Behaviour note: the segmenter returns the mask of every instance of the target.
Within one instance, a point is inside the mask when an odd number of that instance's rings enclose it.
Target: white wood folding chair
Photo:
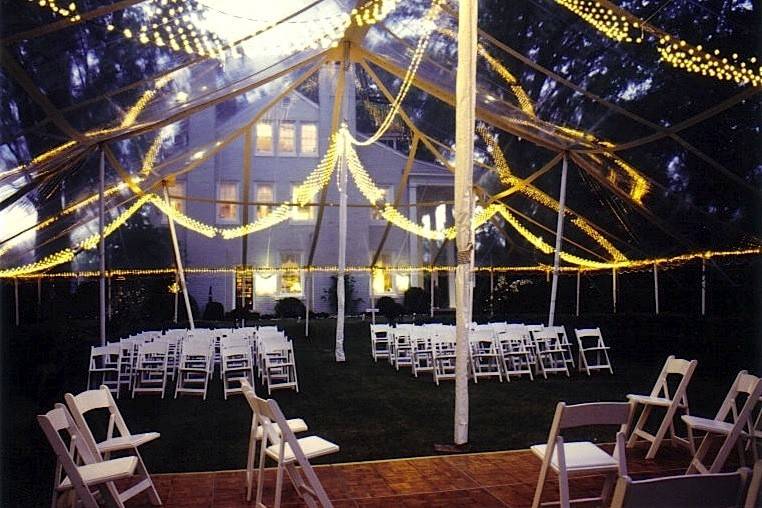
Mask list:
[[[389,325],[379,324],[371,324],[370,327],[371,351],[372,356],[375,362],[380,358],[389,358],[390,351],[391,331]]]
[[[606,478],[601,495],[595,498],[575,499],[574,502],[589,502],[600,501],[605,507],[618,476],[627,474],[625,451],[625,433],[630,421],[632,406],[628,403],[602,402],[568,406],[563,402],[559,401],[550,430],[547,445],[533,445],[530,450],[542,460],[542,464],[534,497],[532,507],[539,508],[548,472],[551,468],[558,476],[560,502],[561,508],[569,508],[570,504],[568,480],[574,476],[605,474]],[[609,454],[593,443],[586,441],[565,443],[560,431],[571,428],[602,425],[620,425],[613,454]]]
[[[530,353],[527,349],[525,339],[517,333],[511,330],[498,334],[497,342],[503,370],[506,379],[510,381],[510,375],[519,376],[526,374],[533,380],[532,364],[530,358]]]
[[[257,442],[262,441],[264,434],[263,428],[259,423],[259,419],[257,415],[257,406],[255,402],[256,394],[252,385],[246,380],[241,380],[241,389],[252,411],[252,416],[249,440],[246,475],[247,495],[247,501],[251,500],[252,494]],[[293,433],[298,433],[307,431],[308,427],[304,420],[296,418],[286,420],[287,424]]]
[[[189,339],[183,343],[179,363],[174,397],[177,398],[178,394],[183,393],[201,395],[205,401],[212,366],[212,351],[208,341],[204,340],[198,341]]]
[[[502,374],[500,366],[500,358],[495,344],[494,333],[492,327],[480,327],[470,332],[469,337],[469,363],[474,382],[477,383],[479,378],[484,378],[497,377],[502,383]]]
[[[630,394],[626,397],[637,406],[642,404],[643,410],[634,427],[626,446],[633,447],[641,439],[651,443],[645,459],[653,459],[658,451],[668,429],[673,446],[679,444],[685,446],[692,452],[694,448],[691,430],[688,426],[688,437],[684,438],[677,435],[674,426],[674,418],[678,411],[683,411],[685,415],[689,415],[689,408],[687,396],[687,389],[698,362],[694,360],[677,359],[671,354],[667,359],[650,394],[646,395],[636,395]],[[666,411],[655,435],[645,431],[645,426],[651,413],[654,408],[661,408]],[[669,393],[668,379],[670,375],[679,376],[680,380],[673,394]]]
[[[297,439],[292,431],[275,400],[265,400],[258,397],[250,390],[246,390],[247,399],[253,403],[259,423],[263,429],[263,438],[260,450],[256,503],[256,507],[265,507],[262,502],[265,462],[267,457],[277,462],[276,482],[274,507],[279,508],[282,494],[283,472],[286,471],[296,491],[309,507],[332,507],[332,504],[309,461],[311,459],[338,452],[339,446],[318,436],[311,436]]]
[[[762,394],[762,382],[759,377],[748,374],[747,371],[740,371],[732,385],[717,413],[713,419],[699,417],[691,415],[683,415],[682,419],[691,431],[703,431],[705,435],[695,453],[687,472],[689,474],[697,472],[703,474],[720,472],[733,448],[737,445],[740,459],[743,464],[744,456],[744,450],[741,440],[744,430],[751,418],[752,412]],[[718,440],[722,440],[722,444],[718,450],[713,461],[708,467],[703,462],[707,454]],[[742,404],[739,411],[738,403]]]
[[[100,389],[85,391],[75,396],[70,393],[65,394],[66,404],[73,419],[95,456],[110,459],[111,453],[126,452],[137,458],[137,473],[142,479],[128,490],[121,494],[122,501],[128,499],[141,492],[146,491],[152,504],[160,505],[161,501],[154,484],[139,452],[139,447],[160,437],[160,433],[152,432],[136,434],[131,434],[108,388],[103,384]],[[85,416],[89,412],[98,409],[107,409],[109,414],[105,439],[99,442],[95,438]]]
[[[236,345],[237,341],[230,341],[230,343],[235,345],[224,344],[221,348],[221,367],[224,399],[227,400],[228,394],[241,393],[241,381],[246,380],[252,384],[254,378],[253,367],[253,361],[251,355],[251,349],[249,345],[244,343]]]
[[[570,364],[573,369],[576,365],[574,360],[574,356],[572,350],[572,346],[565,328],[565,326],[561,325],[556,325],[558,326],[548,327],[558,334],[560,341],[560,346],[564,349],[564,353],[565,359],[567,364]]]
[[[420,372],[433,372],[434,368],[433,361],[433,347],[432,343],[433,331],[425,327],[420,326],[412,329],[410,335],[410,340],[412,348],[412,373],[416,378]]]
[[[140,345],[138,349],[137,361],[134,371],[134,377],[132,391],[132,398],[137,393],[160,393],[162,398],[164,398],[167,378],[168,354],[168,346],[166,342],[153,342]]]
[[[599,327],[590,329],[575,329],[578,347],[578,365],[579,371],[585,371],[589,376],[592,370],[607,370],[613,375],[613,369],[611,365],[608,352],[610,348],[605,344]]]
[[[89,390],[92,386],[92,381],[95,377],[96,386],[105,385],[116,394],[119,388],[119,360],[121,352],[121,347],[117,342],[103,346],[91,346],[88,374],[87,387]]]
[[[116,393],[118,399],[122,385],[126,385],[128,393],[131,391],[133,378],[133,374],[136,361],[138,344],[142,343],[142,339],[129,338],[125,339],[121,339],[119,343],[120,349],[118,383],[119,388]]]
[[[393,364],[398,371],[400,367],[412,367],[412,346],[411,341],[412,325],[397,325],[397,327],[392,329],[393,347],[394,351],[393,360]]]
[[[265,380],[268,390],[268,394],[271,394],[273,389],[284,389],[289,388],[299,391],[296,362],[295,355],[293,349],[293,344],[290,340],[286,340],[278,344],[272,344],[268,345],[264,359]]]
[[[87,508],[97,508],[99,504],[95,494],[100,495],[102,501],[108,505],[124,508],[123,500],[114,483],[115,481],[132,477],[138,464],[138,459],[132,456],[104,461],[95,453],[63,404],[56,404],[55,408],[43,415],[38,415],[37,420],[55,454],[57,460],[55,468],[51,508],[57,508],[58,496],[62,493],[73,490],[80,504]],[[64,440],[63,433],[69,442]]]
[[[619,478],[612,499],[611,508],[751,508],[755,505],[744,504],[744,498],[751,471],[747,468],[742,468],[735,472],[700,475],[682,475],[634,481],[626,475]]]
[[[560,339],[557,333],[554,329],[544,328],[533,333],[537,363],[536,367],[546,380],[548,373],[565,373],[568,378],[570,376],[566,360],[566,354],[565,350],[561,344]]]

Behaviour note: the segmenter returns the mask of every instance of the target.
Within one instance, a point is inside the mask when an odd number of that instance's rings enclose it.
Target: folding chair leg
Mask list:
[[[634,446],[638,438],[637,431],[642,430],[652,410],[651,406],[645,405],[637,421],[627,442],[627,447],[630,448]]]
[[[276,474],[276,486],[275,495],[274,508],[280,508],[281,499],[282,495],[283,479],[283,475],[284,465],[281,461],[279,461]]]
[[[251,429],[248,450],[246,475],[247,495],[247,502],[251,501],[253,482],[254,465],[256,453],[256,425],[254,422]]]
[[[711,434],[706,434],[703,439],[686,472],[686,474],[692,474],[696,473],[705,474],[709,470],[704,466],[703,461],[712,444],[712,438]]]
[[[608,506],[609,504],[610,497],[617,479],[617,473],[607,475],[605,480],[601,494],[601,506]]]
[[[257,491],[256,496],[255,507],[258,508],[262,505],[262,499],[264,479],[264,475],[266,455],[266,442],[264,437],[260,447],[260,457],[257,478]]]
[[[540,508],[542,495],[547,477],[548,469],[549,469],[547,460],[543,460],[543,462],[538,479],[534,497],[533,499],[532,508]]]
[[[658,451],[665,436],[668,429],[672,430],[672,436],[674,436],[673,419],[677,407],[673,406],[668,409],[661,423],[657,432],[654,436],[654,438],[645,457],[648,460],[653,459]]]

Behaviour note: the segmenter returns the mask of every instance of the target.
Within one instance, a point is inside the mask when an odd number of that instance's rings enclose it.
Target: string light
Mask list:
[[[329,145],[323,157],[317,166],[307,177],[302,184],[296,187],[294,194],[294,198],[297,203],[302,206],[311,201],[320,190],[327,185],[336,165],[338,150],[343,150],[345,143],[345,136],[347,129],[343,126],[338,133],[334,133],[330,138]]]
[[[292,206],[290,203],[285,203],[278,206],[265,216],[259,218],[255,221],[244,225],[233,228],[229,228],[221,230],[221,236],[225,239],[230,239],[240,237],[272,227],[286,220],[290,217]]]
[[[611,9],[602,5],[598,1],[582,0],[554,0],[559,4],[571,11],[610,38],[620,42],[633,42],[634,39],[631,33],[631,29],[638,29],[638,23],[630,24],[627,17],[617,14]]]
[[[178,210],[173,206],[157,195],[153,194],[149,194],[149,201],[170,219],[185,228],[196,232],[209,238],[216,236],[217,228],[207,225],[188,216]]]
[[[674,39],[667,35],[658,39],[657,50],[662,60],[677,68],[685,70],[689,72],[711,77],[723,81],[733,81],[740,85],[750,84],[756,87],[762,85],[762,67],[756,67],[756,58],[751,58],[745,61],[739,61],[738,53],[732,53],[731,58],[721,57],[719,49],[712,53],[704,51],[701,46],[693,47],[681,40]]]
[[[104,227],[103,232],[104,239],[119,228],[147,202],[151,199],[151,195],[146,194],[140,197],[114,220]],[[91,250],[97,247],[100,240],[100,234],[96,233],[83,240],[77,245],[80,249]]]
[[[29,2],[34,3],[43,8],[47,8],[56,15],[67,17],[72,22],[76,22],[81,19],[81,15],[78,14],[78,8],[76,2],[70,2],[66,7],[59,6],[57,0],[29,0]]]

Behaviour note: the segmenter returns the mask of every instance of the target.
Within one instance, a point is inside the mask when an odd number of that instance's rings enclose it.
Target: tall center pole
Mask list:
[[[340,146],[338,174],[340,196],[339,205],[339,242],[337,284],[337,314],[335,356],[337,362],[345,362],[344,341],[345,307],[345,282],[346,260],[347,212],[347,191],[348,177],[347,172],[346,144],[350,142],[346,137],[339,140]],[[341,102],[341,111],[346,115],[348,111],[348,98],[347,89],[352,90],[352,87],[345,87],[342,83],[351,82],[351,77],[346,75],[350,72],[349,51],[349,41],[345,41],[343,58],[339,76],[337,76],[337,92],[342,94],[341,98],[337,97],[336,100]],[[345,124],[342,128],[349,128]]]
[[[475,96],[478,0],[460,0],[458,24],[458,61],[456,85],[456,149],[454,187],[457,260],[456,275],[456,364],[455,389],[454,439],[455,445],[465,445],[468,441],[469,406],[468,393],[468,344],[470,323],[472,254],[473,250],[471,220],[473,201],[473,140],[475,125]]]
[[[105,187],[105,156],[102,149],[100,153],[99,170],[99,266],[99,332],[100,342],[102,346],[106,344],[106,304],[105,306],[106,292],[105,259],[105,239],[104,235],[105,215],[104,197]]]
[[[192,314],[183,266],[178,244],[174,222],[173,218],[169,215],[167,215],[167,220],[169,226],[176,266],[177,274],[183,294],[186,311],[189,323],[189,327],[191,330],[195,329],[194,319]],[[166,180],[162,182],[164,198],[167,204],[172,207],[167,188],[167,184]]]
[[[562,242],[565,208],[566,186],[568,165],[566,153],[564,155],[562,165],[561,183],[559,197],[559,208],[557,220],[552,283],[548,323],[549,327],[554,325],[558,284],[561,244]]]

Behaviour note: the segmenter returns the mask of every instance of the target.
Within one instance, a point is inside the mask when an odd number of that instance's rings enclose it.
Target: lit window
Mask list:
[[[442,203],[437,206],[435,210],[435,227],[437,230],[441,230],[445,229],[446,225],[446,204]]]
[[[256,189],[256,202],[263,203],[274,203],[274,190],[272,184],[257,184]],[[256,208],[256,214],[257,218],[263,218],[270,214],[271,210],[271,206],[267,204],[259,204]]]
[[[410,278],[408,274],[395,274],[395,280],[394,280],[397,292],[402,293],[406,292],[410,285]]]
[[[301,155],[316,155],[318,151],[318,131],[316,123],[301,123]]]
[[[302,288],[301,274],[299,269],[301,257],[298,253],[281,253],[281,268],[282,270],[280,278],[280,293],[285,294],[302,294]]]
[[[185,209],[186,186],[185,182],[179,182],[175,181],[172,185],[167,185],[167,190],[170,197],[170,205],[177,211],[184,214]],[[167,224],[167,216],[162,213],[161,222]]]
[[[297,221],[310,221],[314,220],[315,211],[313,206],[291,206],[291,216],[292,220]],[[296,193],[297,185],[292,185],[292,202],[297,202]]]
[[[217,204],[217,213],[216,215],[218,223],[237,223],[239,220],[239,208],[237,203],[229,203],[223,202]],[[217,199],[220,201],[238,201],[238,184],[231,182],[220,182],[217,187]]]
[[[280,125],[279,130],[278,149],[280,154],[291,154],[295,153],[295,125],[291,122],[282,122]]]
[[[392,273],[387,270],[373,270],[373,290],[375,294],[386,293],[393,293],[393,286]],[[381,268],[388,267],[390,264],[390,258],[388,254],[382,254],[377,261],[376,267]]]
[[[276,294],[277,282],[277,276],[273,273],[271,274],[255,274],[255,294],[258,296],[268,296]]]
[[[385,203],[394,204],[394,186],[388,186],[383,188],[384,192],[384,196],[383,200]],[[379,209],[375,208],[371,208],[371,215],[372,219],[380,221],[386,220],[382,216]]]
[[[273,131],[272,124],[268,122],[259,122],[256,127],[256,152],[262,154],[273,154]]]

